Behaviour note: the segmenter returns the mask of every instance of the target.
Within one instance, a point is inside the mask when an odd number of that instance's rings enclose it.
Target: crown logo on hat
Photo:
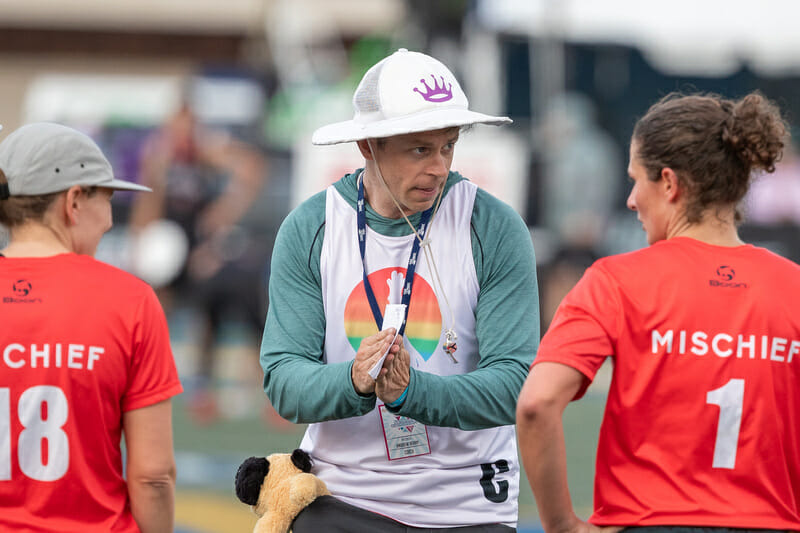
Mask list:
[[[434,85],[432,89],[423,78],[419,80],[424,86],[425,92],[416,87],[412,91],[417,92],[427,101],[436,103],[448,101],[453,98],[452,91],[452,83],[445,85],[444,77],[440,75],[441,85],[437,82],[434,75],[431,76]]]

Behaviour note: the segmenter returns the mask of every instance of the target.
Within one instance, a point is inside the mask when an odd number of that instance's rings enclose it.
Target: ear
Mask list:
[[[680,180],[674,170],[668,167],[664,167],[661,171],[661,187],[666,199],[670,202],[676,202],[680,195]]]
[[[269,463],[265,457],[250,457],[241,464],[238,469],[235,478],[235,489],[237,497],[244,503],[250,505],[255,505],[258,503],[261,487],[269,471]]]
[[[64,207],[64,213],[69,224],[72,225],[76,225],[79,219],[80,203],[79,201],[84,194],[80,186],[72,186],[66,191]]]
[[[370,150],[368,140],[358,140],[357,143],[359,150],[361,154],[365,159],[369,161],[373,160],[372,152]],[[373,149],[377,148],[373,142]]]
[[[312,463],[310,456],[308,453],[301,449],[295,449],[292,453],[291,458],[292,462],[297,468],[303,472],[307,473],[311,471]]]

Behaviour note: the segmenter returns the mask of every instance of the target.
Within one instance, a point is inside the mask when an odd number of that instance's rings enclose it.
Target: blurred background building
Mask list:
[[[187,392],[176,401],[176,443],[179,465],[178,521],[181,532],[250,531],[254,520],[231,491],[235,469],[245,457],[289,450],[298,444],[302,429],[279,420],[261,391],[257,353],[266,302],[270,252],[277,227],[290,208],[361,163],[355,146],[311,147],[310,134],[317,126],[351,117],[351,93],[367,68],[399,47],[430,53],[449,65],[461,81],[474,109],[513,117],[514,125],[500,129],[475,129],[460,140],[453,167],[512,205],[530,225],[539,264],[543,328],[561,298],[594,259],[646,245],[636,218],[626,211],[628,142],[634,122],[655,100],[672,91],[713,92],[736,98],[757,89],[778,102],[796,132],[800,119],[800,33],[796,29],[800,5],[792,0],[762,0],[757,7],[743,0],[676,0],[665,4],[620,0],[176,0],[4,0],[0,12],[0,138],[23,123],[40,120],[59,121],[89,133],[103,146],[119,176],[146,182],[150,166],[164,166],[162,203],[143,208],[131,205],[132,195],[115,194],[115,228],[104,238],[98,257],[136,273],[156,287],[168,312],[175,353]],[[742,229],[743,237],[800,262],[800,171],[796,153],[787,155],[775,175],[759,179],[744,204],[751,217]],[[591,507],[592,437],[569,450],[575,502],[587,515]],[[567,412],[569,428],[595,436],[604,400],[602,380],[594,388],[597,400]],[[538,524],[530,491],[523,487],[520,531],[535,531]],[[165,133],[184,127],[184,142]],[[156,142],[170,149],[148,149]],[[197,393],[211,390],[211,401]]]

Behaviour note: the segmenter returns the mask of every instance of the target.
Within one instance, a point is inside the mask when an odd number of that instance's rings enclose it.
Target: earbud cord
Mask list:
[[[434,209],[430,219],[426,233],[426,238],[423,240],[390,190],[381,173],[371,139],[367,139],[367,143],[375,165],[377,175],[384,188],[420,243],[420,245],[425,252],[426,264],[435,277],[435,281],[434,285],[438,286],[447,307],[450,317],[450,327],[446,331],[446,344],[452,342],[454,347],[457,336],[455,332],[455,317],[443,287],[433,255],[432,248],[429,254],[427,248],[431,248],[431,242],[430,238],[434,219],[438,211],[446,181],[442,186],[438,194]],[[448,354],[455,364],[458,362],[454,356],[452,350],[444,349]],[[363,179],[363,174],[358,179]]]

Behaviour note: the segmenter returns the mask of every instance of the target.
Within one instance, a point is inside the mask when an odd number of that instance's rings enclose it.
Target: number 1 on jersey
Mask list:
[[[712,467],[717,468],[733,469],[735,466],[739,434],[741,425],[744,391],[744,379],[732,379],[723,386],[708,392],[706,396],[706,403],[719,406],[720,410],[717,428],[717,432]]]

